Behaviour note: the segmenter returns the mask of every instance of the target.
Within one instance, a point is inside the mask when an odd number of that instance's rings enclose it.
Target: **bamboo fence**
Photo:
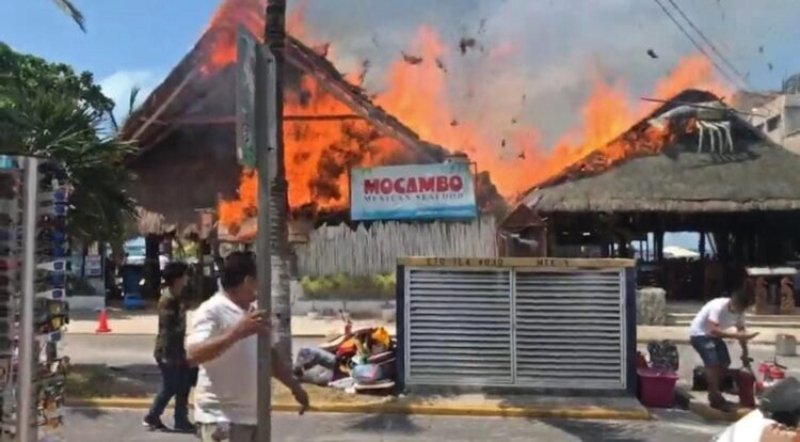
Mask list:
[[[295,246],[299,276],[321,276],[341,273],[353,276],[364,276],[395,271],[397,257],[414,256],[458,257],[493,257],[497,255],[495,219],[491,217],[485,217],[469,222],[447,222],[411,223],[391,222],[375,223],[367,229],[362,223],[354,230],[345,224],[333,226],[324,225],[310,232],[308,243]]]

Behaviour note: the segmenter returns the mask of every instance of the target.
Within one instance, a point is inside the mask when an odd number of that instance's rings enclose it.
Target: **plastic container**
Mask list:
[[[776,337],[776,343],[775,341],[776,348],[775,352],[776,356],[786,357],[790,357],[797,356],[797,338],[794,336],[786,334],[778,334]]]
[[[645,407],[662,408],[670,408],[674,405],[675,399],[675,390],[676,384],[679,378],[675,372],[669,371],[658,370],[650,368],[641,368],[637,370],[639,378],[640,401]]]

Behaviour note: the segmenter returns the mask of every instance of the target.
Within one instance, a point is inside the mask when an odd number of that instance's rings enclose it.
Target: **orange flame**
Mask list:
[[[481,170],[489,171],[493,182],[504,196],[511,197],[555,175],[596,149],[602,149],[608,161],[615,161],[629,154],[633,147],[621,141],[608,144],[658,105],[639,101],[627,93],[622,83],[608,84],[596,75],[592,84],[592,91],[581,110],[579,122],[551,147],[540,145],[537,127],[517,125],[498,140],[496,131],[479,120],[462,118],[453,106],[448,86],[446,61],[451,52],[432,27],[423,26],[409,49],[390,65],[386,76],[387,86],[375,101],[419,134],[421,138],[452,150],[467,152]],[[404,152],[396,141],[378,135],[364,120],[340,121],[318,121],[288,121],[284,123],[287,178],[289,182],[289,203],[294,210],[310,203],[321,208],[345,208],[349,190],[347,171],[352,166],[382,165]],[[651,96],[665,100],[688,87],[705,89],[720,96],[729,92],[715,77],[710,61],[699,55],[691,55],[681,60],[669,76],[656,82]],[[351,110],[329,94],[311,77],[301,76],[298,87],[285,92],[285,115],[351,114]],[[261,34],[264,0],[227,0],[213,18],[211,28],[232,30],[240,22],[257,35]],[[256,177],[253,171],[243,171],[238,200],[219,203],[220,222],[232,230],[256,211]],[[214,45],[208,68],[216,69],[235,62],[235,38],[221,39]],[[645,151],[657,151],[670,138],[668,133],[649,130],[635,142]],[[301,6],[287,21],[290,33],[308,43]],[[488,51],[488,56],[497,61],[511,60],[517,49],[514,45],[504,44]],[[352,83],[360,83],[361,72],[346,77]]]
[[[442,145],[450,149],[468,152],[482,170],[489,170],[494,183],[503,194],[510,197],[535,185],[556,174],[594,150],[603,147],[656,107],[654,103],[631,104],[638,101],[627,92],[622,84],[606,84],[596,75],[593,82],[592,92],[582,107],[578,124],[561,137],[555,145],[547,147],[538,144],[537,128],[533,127],[515,128],[508,137],[499,143],[478,121],[464,121],[447,105],[450,101],[446,80],[447,73],[437,67],[434,61],[447,58],[449,52],[434,30],[428,27],[421,27],[410,52],[424,59],[420,64],[410,64],[400,59],[390,67],[388,90],[377,99],[378,103],[429,141]],[[670,74],[656,83],[652,96],[661,99],[667,99],[687,88],[700,88],[722,96],[730,91],[714,77],[713,67],[706,57],[696,54],[682,59]],[[489,55],[511,53],[511,46],[501,45]],[[612,146],[609,151],[618,151],[611,157],[620,158],[625,155],[620,146]],[[651,141],[666,140],[663,135],[650,132]]]

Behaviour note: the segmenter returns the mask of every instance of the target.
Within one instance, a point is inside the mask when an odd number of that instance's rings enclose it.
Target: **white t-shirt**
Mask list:
[[[765,418],[761,412],[757,409],[746,415],[746,416],[730,426],[713,441],[718,442],[742,442],[757,441],[761,440],[762,435],[767,427],[776,423],[774,420]]]
[[[708,321],[710,320],[718,324],[721,330],[729,329],[735,326],[740,327],[744,327],[744,315],[732,312],[729,307],[730,298],[717,298],[708,302],[695,317],[691,323],[690,336],[707,336]]]
[[[258,422],[256,418],[257,398],[257,336],[253,335],[236,343],[214,360],[200,364],[197,383],[194,394],[194,419],[200,423],[210,423],[225,422],[254,425]],[[222,292],[219,292],[200,305],[192,317],[192,325],[186,340],[186,346],[202,342],[236,325],[244,316],[246,312],[232,301]]]

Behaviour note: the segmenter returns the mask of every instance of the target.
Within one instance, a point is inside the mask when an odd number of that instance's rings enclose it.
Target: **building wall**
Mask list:
[[[150,211],[163,214],[168,222],[182,224],[195,223],[199,220],[196,210],[206,208],[216,208],[218,194],[229,198],[234,196],[239,182],[239,168],[237,163],[235,145],[235,128],[231,125],[210,125],[206,126],[193,126],[191,131],[178,131],[129,165],[138,178],[132,187],[132,192],[139,204]]]
[[[800,154],[800,94],[782,94],[761,106],[752,110],[756,115],[750,117],[751,123],[758,128],[767,134],[770,139],[779,144],[796,153]]]
[[[345,224],[334,226],[324,225],[311,232],[307,243],[295,245],[299,276],[320,276],[341,273],[357,276],[394,272],[398,257],[411,256],[462,257],[497,257],[495,221],[493,217],[484,217],[470,222],[445,222],[441,221],[408,223],[392,222],[375,223],[368,229],[362,223],[355,231]]]

